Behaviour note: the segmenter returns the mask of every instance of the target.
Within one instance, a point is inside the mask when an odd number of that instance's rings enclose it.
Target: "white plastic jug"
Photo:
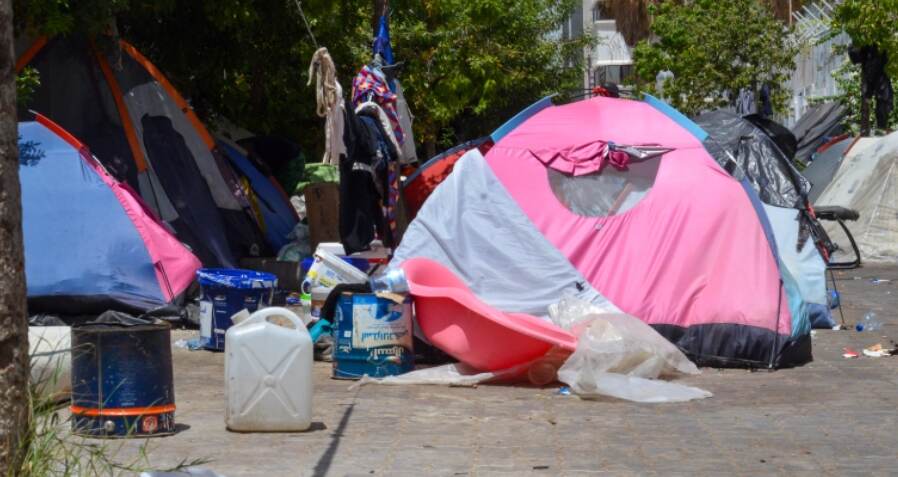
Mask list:
[[[247,319],[228,329],[226,334],[225,359],[226,424],[228,429],[236,431],[300,431],[308,429],[311,424],[313,384],[312,374],[313,352],[313,343],[303,322],[292,311],[279,307],[269,307],[255,312]]]

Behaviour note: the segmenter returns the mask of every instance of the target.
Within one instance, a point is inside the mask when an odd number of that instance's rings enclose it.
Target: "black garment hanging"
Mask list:
[[[348,155],[341,157],[339,168],[340,176],[340,236],[346,254],[367,250],[375,237],[375,229],[384,229],[383,213],[380,203],[380,195],[376,186],[375,164],[378,150],[377,142],[364,123],[354,112],[350,101],[346,100],[344,116],[345,121],[344,138]]]
[[[880,52],[876,47],[870,46],[863,47],[852,47],[849,51],[849,57],[852,63],[861,65],[861,91],[864,98],[875,99],[875,112],[877,128],[884,129],[888,127],[888,118],[894,106],[894,94],[891,81],[886,71],[886,66],[889,58],[885,52]]]

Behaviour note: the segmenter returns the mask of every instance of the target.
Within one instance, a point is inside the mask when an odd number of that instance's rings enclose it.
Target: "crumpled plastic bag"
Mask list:
[[[655,379],[661,377],[670,377],[680,374],[700,374],[698,368],[676,347],[647,324],[636,318],[622,313],[611,313],[588,302],[572,297],[564,297],[557,303],[549,306],[549,316],[554,324],[579,336],[576,350],[565,362],[558,371],[558,379],[567,384],[575,394],[586,400],[606,396],[638,402],[678,402],[710,397],[711,393],[697,388]]]
[[[572,331],[579,324],[587,322],[591,319],[591,315],[617,312],[618,310],[603,309],[587,301],[572,296],[568,296],[563,298],[558,302],[548,306],[549,317],[552,323],[560,327],[565,330]]]
[[[577,349],[558,370],[558,379],[569,385],[573,392],[585,400],[606,396],[638,402],[654,403],[663,402],[679,402],[710,397],[711,393],[702,389],[655,379],[663,376],[668,377],[680,374],[700,374],[698,368],[675,346],[644,322],[626,314],[586,314],[578,317],[567,316],[566,321],[573,324],[573,330],[579,333]]]

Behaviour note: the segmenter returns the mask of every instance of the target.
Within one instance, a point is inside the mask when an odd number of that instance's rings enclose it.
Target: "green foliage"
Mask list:
[[[180,1],[173,12],[148,15],[142,12],[120,16],[121,35],[132,41],[164,71],[204,118],[220,115],[256,133],[284,135],[298,141],[307,151],[323,148],[322,119],[316,116],[314,87],[307,86],[308,62],[316,48],[309,37],[292,0],[212,0],[206,1]],[[351,76],[359,65],[351,50],[352,45],[367,43],[365,28],[347,28],[347,25],[369,25],[370,19],[357,2],[321,1],[302,3],[318,41],[329,48],[339,69],[338,75],[348,95]]]
[[[176,0],[13,0],[17,31],[21,33],[26,30],[36,33],[50,35],[67,34],[75,32],[94,34],[108,31],[115,17],[130,10],[141,11],[170,11]]]
[[[793,58],[797,48],[788,41],[788,29],[774,17],[769,9],[756,0],[697,0],[685,3],[666,1],[650,7],[654,17],[652,29],[658,41],[643,40],[634,49],[634,65],[642,87],[656,93],[655,78],[659,72],[669,70],[675,75],[663,83],[663,95],[685,114],[695,114],[702,111],[732,104],[739,90],[743,88],[757,89],[765,83],[770,85],[774,108],[780,110],[785,107],[789,99],[788,92],[783,86],[794,66]]]
[[[470,130],[471,120],[481,127],[484,119],[495,125],[508,117],[506,111],[519,109],[546,93],[576,88],[581,80],[579,68],[564,68],[564,60],[580,59],[587,40],[583,39],[560,43],[548,37],[572,10],[572,1],[538,0],[522,0],[511,2],[500,0],[405,0],[390,2],[394,10],[392,32],[396,56],[408,64],[401,77],[417,122],[416,134],[421,141],[438,141],[444,145],[450,142],[456,131]]]
[[[836,7],[833,16],[833,30],[846,32],[851,38],[854,45],[861,46],[875,46],[880,50],[886,52],[889,58],[888,71],[891,77],[898,77],[898,0],[846,0]]]
[[[16,0],[17,18],[43,33],[104,32],[116,18],[119,34],[134,43],[164,71],[205,120],[220,115],[259,134],[278,134],[297,140],[315,158],[323,148],[323,120],[315,115],[314,87],[306,86],[308,63],[315,49],[292,0]],[[560,43],[550,37],[573,8],[574,0],[393,0],[390,27],[396,59],[405,65],[399,76],[415,118],[416,140],[450,144],[488,131],[543,94],[578,86],[581,74],[574,68],[564,68],[565,59],[580,59],[586,40]],[[348,97],[355,72],[371,59],[372,0],[309,0],[301,2],[319,44],[328,48],[338,68],[338,77]]]
[[[31,67],[25,67],[16,77],[16,100],[19,105],[27,104],[36,88],[38,88],[40,84],[40,79],[37,70]]]
[[[833,35],[846,32],[855,46],[874,46],[888,55],[887,72],[892,79],[893,88],[898,90],[898,32],[898,0],[846,0],[836,7],[833,16],[832,29]],[[853,132],[858,133],[860,129],[861,82],[860,77],[860,66],[847,62],[844,66],[833,73],[842,94],[832,99],[838,100],[848,108],[846,122]],[[898,108],[894,108],[889,118],[888,128],[894,128],[898,123]],[[874,105],[870,104],[871,124],[876,123],[872,119]]]
[[[861,115],[861,93],[860,66],[846,60],[842,66],[832,73],[841,94],[834,96],[822,97],[812,101],[815,103],[837,101],[844,105],[847,110],[843,124],[855,135],[860,133]],[[898,108],[894,108],[889,116],[888,129],[895,129],[898,125]],[[892,82],[893,89],[898,91],[898,78],[893,77]],[[871,121],[871,127],[875,127],[875,121]],[[873,107],[871,103],[871,116],[873,113]]]

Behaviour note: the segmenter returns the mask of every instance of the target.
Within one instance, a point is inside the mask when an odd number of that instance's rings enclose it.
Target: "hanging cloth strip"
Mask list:
[[[322,162],[337,166],[341,156],[346,156],[347,151],[344,139],[344,106],[342,89],[335,76],[335,65],[326,48],[319,48],[314,54],[310,63],[308,85],[312,84],[313,78],[316,82],[316,98],[317,106],[316,113],[321,117],[325,118],[325,132],[326,136],[325,151]]]
[[[400,123],[397,108],[397,95],[390,90],[385,75],[378,69],[365,65],[359,72],[353,81],[352,100],[354,107],[368,101],[373,101],[383,108],[389,119],[396,142],[401,146],[404,142],[404,133]]]

